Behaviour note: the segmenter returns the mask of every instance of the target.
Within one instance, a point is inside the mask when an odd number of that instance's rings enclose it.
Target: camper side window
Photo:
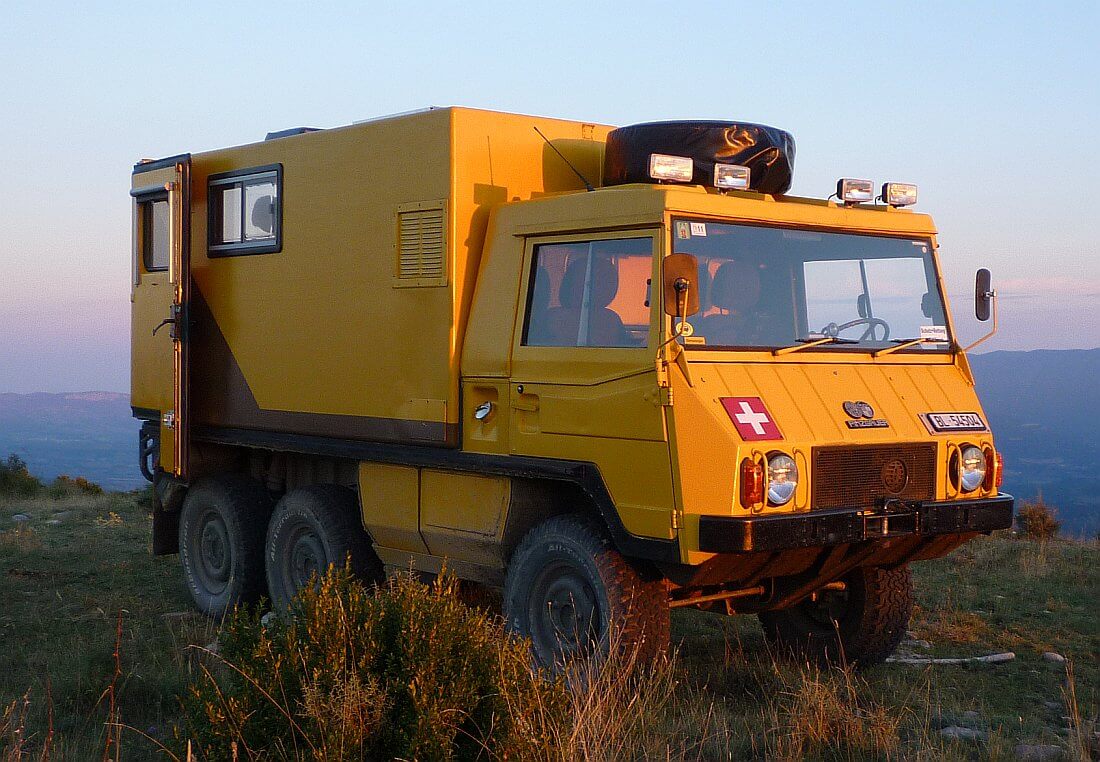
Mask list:
[[[209,192],[208,245],[210,256],[225,256],[276,252],[281,250],[282,217],[281,210],[282,169],[280,164],[212,175],[209,179]]]

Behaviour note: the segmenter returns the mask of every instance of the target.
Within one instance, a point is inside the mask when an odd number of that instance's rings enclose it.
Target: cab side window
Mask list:
[[[587,347],[641,347],[647,344],[650,318],[649,299],[652,260],[652,238],[647,237],[545,244],[536,247],[522,344],[530,346]]]

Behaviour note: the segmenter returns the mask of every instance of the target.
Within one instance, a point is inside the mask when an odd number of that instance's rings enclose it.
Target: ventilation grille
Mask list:
[[[404,205],[398,209],[396,286],[446,286],[447,278],[446,264],[445,213],[442,203]]]
[[[936,444],[903,445],[819,448],[813,449],[813,487],[812,504],[814,508],[872,507],[880,504],[890,497],[906,500],[929,500],[935,497],[936,471]],[[888,469],[898,470],[896,460],[904,466],[904,481],[891,481],[892,488],[903,487],[894,492],[886,485],[890,481],[885,474]]]

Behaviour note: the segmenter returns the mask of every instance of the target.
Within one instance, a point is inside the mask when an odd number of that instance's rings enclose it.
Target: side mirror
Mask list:
[[[663,295],[665,312],[674,317],[683,318],[699,312],[700,300],[698,281],[698,262],[695,256],[684,253],[676,253],[666,257],[663,262]]]
[[[988,269],[982,268],[977,271],[975,283],[975,315],[978,321],[987,322],[991,318],[992,304],[996,294],[991,287],[991,274]]]

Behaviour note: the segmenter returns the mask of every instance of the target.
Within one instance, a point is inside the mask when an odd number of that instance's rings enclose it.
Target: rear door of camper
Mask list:
[[[160,420],[159,466],[164,472],[183,478],[187,476],[188,305],[190,286],[189,257],[190,155],[136,165],[132,178],[133,219],[132,340],[132,404],[149,418],[154,412]]]

